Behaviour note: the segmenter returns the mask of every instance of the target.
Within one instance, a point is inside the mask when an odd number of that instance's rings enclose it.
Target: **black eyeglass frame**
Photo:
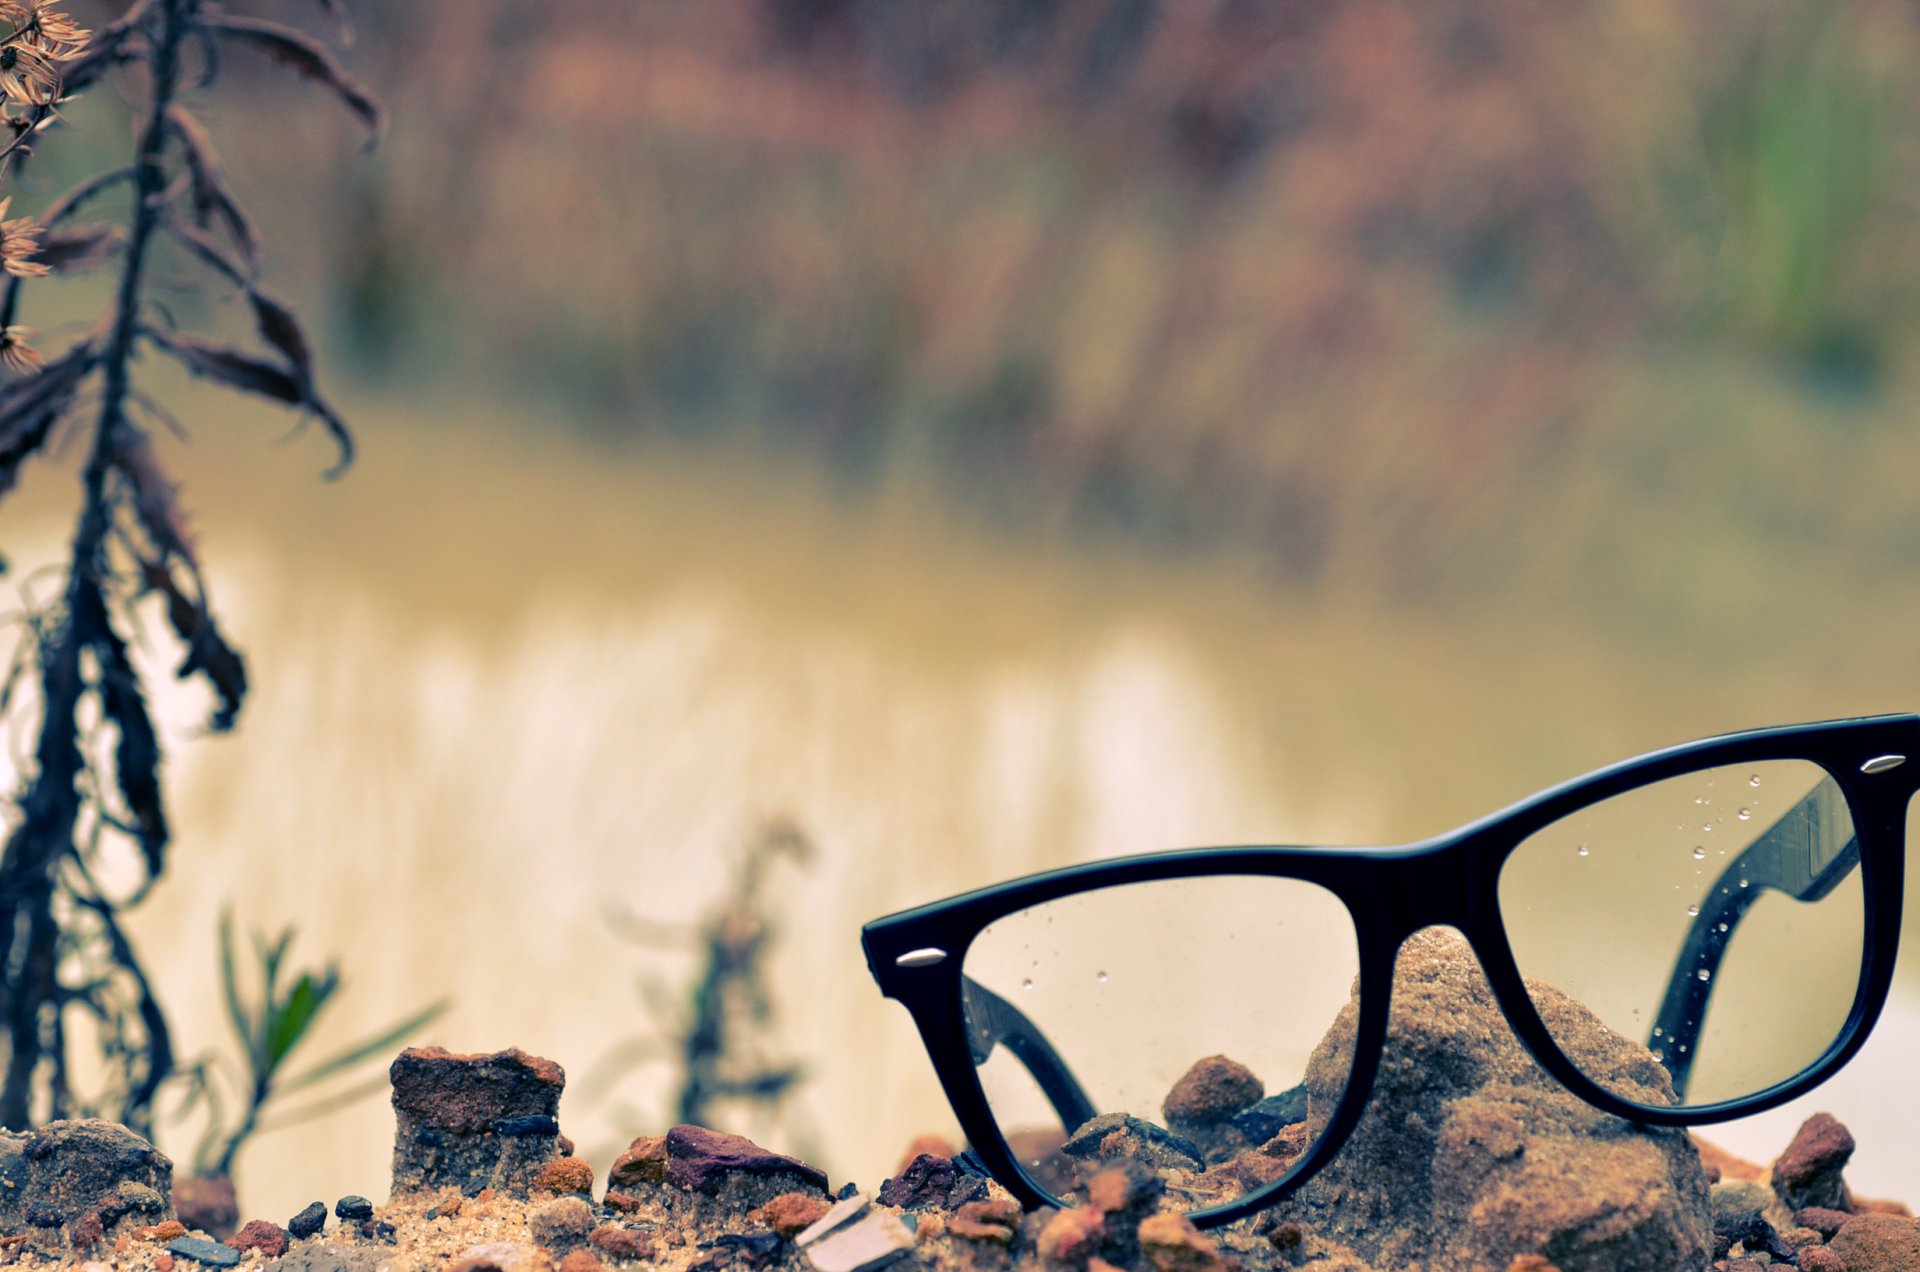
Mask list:
[[[1190,1221],[1205,1228],[1251,1215],[1296,1189],[1335,1156],[1362,1117],[1386,1042],[1394,963],[1403,940],[1427,926],[1452,926],[1466,936],[1510,1025],[1532,1056],[1572,1093],[1604,1112],[1656,1127],[1709,1124],[1764,1111],[1802,1095],[1838,1070],[1861,1048],[1884,1006],[1893,976],[1901,919],[1907,806],[1920,786],[1920,715],[1900,714],[1753,730],[1701,740],[1633,758],[1565,782],[1449,833],[1408,845],[1375,848],[1227,847],[1162,852],[1095,862],[1026,877],[874,920],[861,930],[868,967],[883,993],[908,1008],[964,1133],[983,1165],[1027,1207],[1065,1204],[1037,1182],[1007,1145],[979,1079],[964,1006],[963,969],[969,944],[989,923],[1020,910],[1069,895],[1124,884],[1221,875],[1268,875],[1319,884],[1340,899],[1353,920],[1358,946],[1358,1016],[1350,1077],[1322,1135],[1286,1175],[1229,1203],[1188,1213]],[[1511,852],[1531,834],[1589,805],[1644,785],[1717,766],[1779,760],[1807,760],[1823,768],[1843,791],[1858,843],[1864,902],[1864,951],[1856,995],[1840,1033],[1820,1059],[1796,1076],[1746,1098],[1675,1109],[1645,1107],[1622,1100],[1586,1077],[1559,1051],[1527,992],[1503,928],[1497,891],[1500,872]]]

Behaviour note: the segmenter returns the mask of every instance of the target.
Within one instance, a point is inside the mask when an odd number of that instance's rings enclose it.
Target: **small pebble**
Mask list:
[[[339,1199],[335,1207],[335,1214],[341,1220],[347,1222],[361,1222],[372,1218],[374,1211],[372,1203],[366,1198],[356,1195],[348,1195]]]
[[[205,1239],[182,1235],[168,1243],[165,1250],[173,1256],[189,1258],[211,1266],[222,1267],[238,1265],[242,1257],[240,1252],[227,1245]]]
[[[299,1238],[312,1237],[324,1228],[327,1211],[323,1202],[316,1201],[311,1203],[288,1221],[287,1227],[292,1236]]]

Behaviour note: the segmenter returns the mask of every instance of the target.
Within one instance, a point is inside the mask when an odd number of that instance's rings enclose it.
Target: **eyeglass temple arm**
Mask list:
[[[1003,1046],[1028,1070],[1069,1134],[1096,1115],[1096,1110],[1068,1066],[1037,1025],[1009,1001],[970,978],[963,976],[969,1048],[975,1066],[985,1064],[996,1045]]]
[[[1763,889],[1772,888],[1803,902],[1816,902],[1832,891],[1858,864],[1859,848],[1840,788],[1830,777],[1819,784],[1729,864],[1711,886],[1684,939],[1647,1045],[1662,1054],[1677,1098],[1683,1101],[1721,962],[1734,932]]]

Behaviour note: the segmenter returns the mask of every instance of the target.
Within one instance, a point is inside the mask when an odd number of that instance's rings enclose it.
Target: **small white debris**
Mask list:
[[[860,1215],[868,1207],[870,1199],[864,1194],[857,1194],[838,1202],[820,1219],[799,1233],[794,1239],[796,1247],[804,1248]]]
[[[874,1210],[859,1221],[843,1227],[808,1248],[806,1256],[817,1272],[866,1272],[891,1261],[912,1249],[915,1243],[915,1234],[893,1215],[883,1210]]]

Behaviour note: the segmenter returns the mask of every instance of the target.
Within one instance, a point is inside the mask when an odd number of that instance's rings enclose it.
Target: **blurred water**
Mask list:
[[[689,922],[713,905],[761,816],[791,814],[818,843],[817,861],[779,876],[778,1043],[810,1068],[786,1141],[818,1152],[836,1176],[875,1184],[917,1133],[950,1130],[950,1118],[903,1013],[878,997],[859,958],[857,926],[880,913],[1036,868],[1119,853],[1208,842],[1367,841],[1401,821],[1394,741],[1335,726],[1361,706],[1358,682],[1394,683],[1354,645],[1330,657],[1347,680],[1281,658],[1307,619],[1272,604],[1248,645],[1211,643],[1177,569],[1137,572],[1099,559],[970,545],[909,508],[842,515],[823,494],[654,457],[618,459],[492,436],[376,429],[366,462],[344,485],[323,489],[286,454],[198,448],[184,459],[226,623],[253,656],[255,692],[236,737],[192,740],[198,695],[160,674],[178,831],[174,872],[134,925],[189,1054],[226,1044],[213,972],[215,918],[229,902],[249,926],[300,925],[299,954],[339,956],[350,986],[313,1048],[325,1052],[445,994],[456,1006],[424,1039],[467,1051],[516,1045],[561,1061],[577,1079],[562,1124],[602,1170],[624,1140],[667,1124],[667,1072],[641,1069],[590,1099],[577,1080],[645,1021],[636,982],[646,968],[684,986],[692,960],[641,953],[613,935],[608,907]],[[384,1193],[391,1113],[375,1098],[326,1120],[257,1141],[239,1162],[246,1210],[282,1218],[316,1197]],[[1855,1184],[1864,1192],[1920,1197],[1920,1170],[1883,1114],[1919,1025],[1904,1009],[1846,1080],[1809,1104],[1853,1116],[1864,1142]],[[55,551],[65,477],[43,478],[6,523],[9,552],[23,563]],[[1779,1149],[1791,1128],[1782,1114],[1717,1137],[1762,1158]],[[1444,688],[1428,703],[1392,694],[1411,719],[1447,715]],[[1220,614],[1246,603],[1228,582],[1195,584],[1225,594]]]

